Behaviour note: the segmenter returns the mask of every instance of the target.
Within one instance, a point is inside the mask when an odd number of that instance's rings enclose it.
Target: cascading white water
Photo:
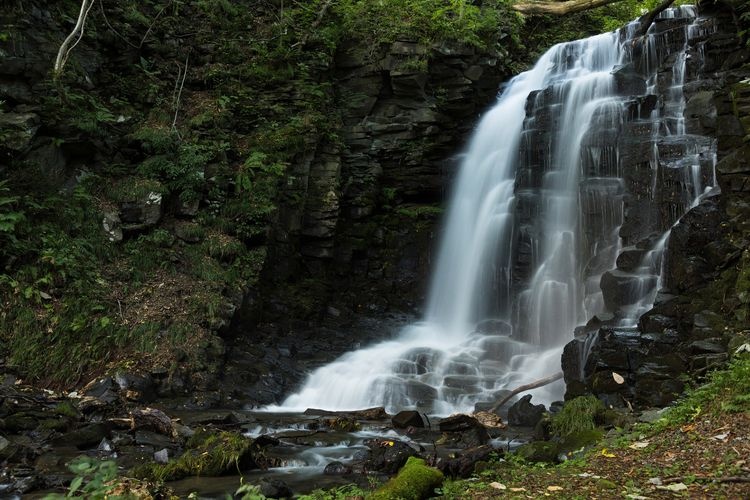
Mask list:
[[[657,176],[664,136],[684,136],[682,83],[690,28],[685,27],[685,42],[677,53],[671,91],[661,92],[663,102],[632,96],[619,70],[635,64],[632,48],[637,25],[633,24],[620,31],[555,46],[542,56],[533,69],[512,79],[495,106],[481,121],[471,141],[453,193],[424,321],[404,328],[398,339],[351,352],[312,373],[301,390],[273,409],[298,410],[310,407],[343,410],[383,405],[390,411],[416,407],[435,414],[471,410],[477,402],[494,401],[502,390],[559,371],[561,347],[572,338],[574,328],[608,308],[629,325],[652,301],[665,236],[655,242],[631,273],[611,274],[622,245],[619,235],[624,218],[625,181],[621,169],[619,140],[626,131],[651,124],[653,146],[648,145],[646,162]],[[658,83],[655,69],[671,52],[659,42],[664,33],[649,33],[642,58],[643,90],[635,93],[655,94]],[[674,166],[691,174],[682,184],[690,186],[686,209],[700,193],[701,144],[693,148],[693,162]],[[638,281],[620,308],[598,285],[608,279]],[[535,391],[538,399],[548,402],[561,396],[562,382]],[[662,19],[695,18],[694,10],[684,8],[663,13]]]

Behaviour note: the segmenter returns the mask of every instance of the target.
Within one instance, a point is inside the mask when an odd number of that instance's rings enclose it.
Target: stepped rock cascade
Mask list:
[[[450,205],[424,321],[404,328],[398,338],[349,353],[312,373],[302,388],[272,410],[296,410],[312,407],[341,410],[383,405],[390,411],[411,407],[438,414],[472,410],[477,403],[496,401],[507,390],[558,371],[563,344],[572,339],[574,330],[597,315],[623,327],[634,327],[640,314],[651,308],[661,281],[662,258],[670,227],[714,184],[715,140],[685,133],[683,84],[701,69],[701,40],[714,29],[711,19],[697,17],[692,6],[664,11],[641,38],[637,21],[618,31],[555,46],[542,56],[533,69],[514,78],[479,124],[466,152]],[[532,392],[544,403],[562,396],[562,381]]]

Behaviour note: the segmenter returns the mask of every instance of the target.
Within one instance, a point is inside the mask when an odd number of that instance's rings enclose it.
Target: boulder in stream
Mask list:
[[[509,408],[508,413],[508,421],[510,425],[518,426],[533,427],[541,420],[546,410],[545,405],[534,405],[530,403],[532,396],[527,394]]]
[[[410,410],[406,410],[398,413],[392,417],[391,421],[394,428],[404,429],[410,427],[421,428],[425,428],[425,422],[423,417],[418,411]]]

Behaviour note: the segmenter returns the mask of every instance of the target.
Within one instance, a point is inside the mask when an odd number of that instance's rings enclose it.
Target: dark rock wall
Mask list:
[[[428,47],[411,41],[398,41],[380,50],[353,45],[338,52],[332,72],[333,91],[341,124],[337,144],[324,143],[315,154],[294,165],[293,178],[284,189],[277,224],[273,226],[266,274],[271,306],[261,318],[266,321],[281,317],[316,318],[327,304],[337,313],[374,313],[390,310],[413,311],[421,306],[446,190],[464,142],[479,114],[495,99],[500,82],[511,76],[503,73],[498,54],[482,54],[469,47],[445,45]]]
[[[667,246],[664,273],[665,283],[652,310],[642,316],[636,331],[607,326],[596,317],[577,333],[577,338],[565,347],[563,361],[568,399],[586,393],[593,393],[612,405],[662,406],[667,404],[683,391],[685,374],[699,377],[727,360],[728,350],[746,340],[749,334],[747,310],[748,224],[750,193],[747,140],[750,129],[747,116],[750,87],[746,82],[750,70],[745,65],[750,53],[737,33],[736,17],[728,6],[703,8],[703,13],[716,17],[719,32],[698,39],[692,53],[703,57],[688,58],[685,115],[687,133],[717,138],[716,177],[722,193],[709,196],[683,216],[672,230]],[[638,216],[631,227],[625,226],[625,242],[642,227],[642,218]],[[660,211],[664,230],[671,224],[669,207],[664,205]],[[638,196],[626,204],[626,211],[638,210]],[[629,261],[625,251],[618,260],[618,267],[627,267]],[[662,184],[661,190],[678,190],[679,186]],[[619,384],[612,373],[623,376],[626,382]],[[641,178],[637,176],[629,181],[632,189]],[[642,211],[644,217],[660,217]]]

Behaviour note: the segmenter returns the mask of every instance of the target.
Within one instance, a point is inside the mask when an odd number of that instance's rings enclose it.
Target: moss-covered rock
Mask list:
[[[201,432],[192,437],[188,443],[188,448],[182,456],[164,465],[153,463],[144,464],[133,469],[132,475],[140,479],[160,481],[180,479],[189,476],[219,476],[232,473],[238,473],[242,471],[259,467],[256,459],[261,453],[260,447],[256,446],[254,440],[237,434],[226,432],[213,433]]]
[[[410,457],[404,466],[395,477],[390,480],[383,486],[377,490],[370,496],[370,500],[391,500],[395,499],[410,500],[419,500],[430,497],[434,495],[434,489],[441,486],[444,478],[443,474],[438,470],[426,465],[424,460],[414,457]]]

